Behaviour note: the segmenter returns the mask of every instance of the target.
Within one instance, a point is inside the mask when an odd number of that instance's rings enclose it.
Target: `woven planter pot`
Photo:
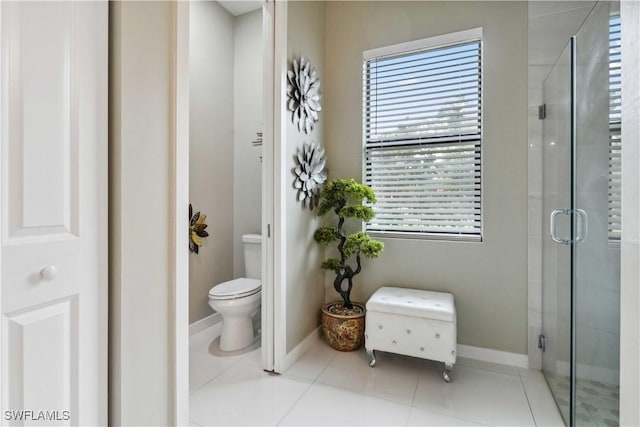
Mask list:
[[[360,303],[353,302],[354,308],[360,313],[348,314],[336,314],[334,309],[342,307],[343,302],[332,302],[322,306],[322,329],[327,342],[333,348],[340,351],[352,351],[356,350],[362,346],[364,342],[365,320],[365,306]]]

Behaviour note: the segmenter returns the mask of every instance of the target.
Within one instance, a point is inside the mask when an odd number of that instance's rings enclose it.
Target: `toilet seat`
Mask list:
[[[239,278],[233,280],[221,283],[212,287],[209,293],[209,299],[220,300],[227,300],[245,297],[253,295],[261,291],[261,281],[257,279],[243,278]]]

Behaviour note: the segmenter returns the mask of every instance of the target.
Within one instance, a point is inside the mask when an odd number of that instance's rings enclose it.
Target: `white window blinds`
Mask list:
[[[457,238],[476,240],[481,239],[481,151],[482,129],[482,46],[480,36],[475,39],[428,48],[368,57],[365,52],[363,88],[364,181],[376,192],[377,204],[373,206],[376,216],[366,225],[367,231],[391,236]]]
[[[609,26],[609,173],[608,180],[609,184],[608,193],[608,232],[610,240],[620,240],[621,234],[621,69],[620,16],[610,17]]]

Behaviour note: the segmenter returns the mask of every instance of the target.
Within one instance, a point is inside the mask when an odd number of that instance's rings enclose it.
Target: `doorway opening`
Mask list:
[[[273,284],[274,244],[271,234],[275,203],[273,195],[273,136],[274,4],[270,2],[229,2],[213,1],[179,3],[177,38],[177,101],[179,111],[181,94],[189,100],[182,103],[182,115],[189,120],[177,140],[187,154],[176,171],[178,187],[176,200],[177,208],[191,203],[189,222],[194,234],[189,253],[176,254],[185,258],[176,275],[177,285],[176,309],[182,316],[176,315],[176,382],[177,420],[188,422],[189,393],[209,383],[233,362],[249,356],[266,371],[273,371],[277,361],[274,352],[275,311],[277,306]],[[250,338],[238,338],[239,330],[222,331],[226,306],[237,306],[234,300],[254,301],[245,314],[250,323]]]

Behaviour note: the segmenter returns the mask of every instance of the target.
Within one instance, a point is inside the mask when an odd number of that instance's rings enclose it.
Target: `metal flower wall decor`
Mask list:
[[[298,150],[296,157],[297,166],[293,169],[296,176],[294,183],[294,187],[298,190],[297,199],[303,203],[303,206],[313,209],[318,205],[321,188],[327,179],[325,150],[317,144],[313,143],[305,143],[302,148]]]
[[[190,252],[197,254],[199,253],[199,247],[202,246],[202,238],[209,236],[208,232],[204,230],[209,226],[205,223],[206,219],[206,215],[203,215],[199,212],[193,213],[193,209],[191,204],[189,204],[189,216],[190,220],[189,231],[189,248]]]
[[[318,112],[321,111],[320,90],[320,82],[316,68],[311,66],[310,62],[301,55],[299,62],[295,59],[293,60],[292,69],[287,72],[288,83],[287,88],[288,101],[287,106],[288,110],[292,112],[292,118],[293,124],[297,126],[299,131],[309,135],[319,117]]]

